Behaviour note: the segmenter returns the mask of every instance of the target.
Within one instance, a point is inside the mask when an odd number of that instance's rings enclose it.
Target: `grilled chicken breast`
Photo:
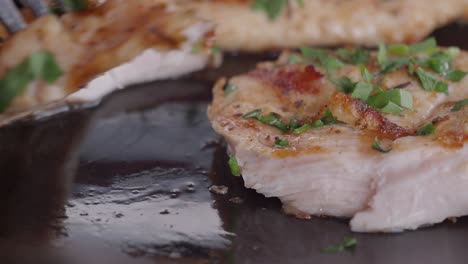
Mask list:
[[[468,130],[468,107],[464,106],[468,97],[468,78],[464,78],[468,67],[468,54],[454,49],[429,49],[426,41],[423,45],[381,47],[378,53],[368,53],[361,49],[354,51],[341,50],[337,52],[314,49],[303,49],[302,56],[286,54],[275,63],[263,63],[249,73],[226,80],[221,80],[214,86],[214,98],[208,112],[213,128],[227,140],[235,170],[241,170],[246,187],[254,189],[268,197],[280,197],[286,212],[305,218],[315,215],[350,217],[352,230],[366,232],[394,232],[440,222],[449,217],[455,217],[468,214],[468,197],[464,191],[468,186],[468,149],[466,145]],[[446,67],[443,73],[435,64]]]
[[[425,37],[436,28],[462,17],[464,12],[464,7],[468,5],[466,0],[433,1],[429,4],[423,0],[395,0],[391,1],[371,0],[309,0],[305,1],[289,0],[271,2],[267,1],[241,0],[208,0],[182,1],[191,5],[195,5],[200,15],[217,24],[216,33],[219,45],[226,50],[260,51],[261,50],[300,47],[306,45],[330,45],[334,46],[350,44],[357,44],[375,46],[382,41],[396,43],[417,41]]]
[[[36,52],[48,52],[52,55],[63,74],[52,83],[41,80],[30,82],[25,90],[8,103],[7,113],[16,112],[63,98],[83,87],[88,88],[69,97],[70,101],[96,99],[114,89],[123,87],[130,84],[164,78],[176,77],[201,68],[206,65],[213,40],[213,26],[197,18],[190,9],[179,7],[165,0],[147,0],[135,1],[111,0],[96,8],[81,12],[67,14],[59,18],[51,15],[38,18],[25,29],[9,37],[0,47],[0,80],[32,54]],[[197,53],[193,50],[197,46]]]

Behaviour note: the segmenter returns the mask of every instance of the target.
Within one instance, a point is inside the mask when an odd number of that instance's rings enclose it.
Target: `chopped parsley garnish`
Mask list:
[[[320,120],[322,121],[324,125],[328,125],[335,124],[337,122],[337,118],[334,116],[333,115],[329,108],[327,108],[324,114]]]
[[[458,82],[462,80],[467,74],[468,73],[463,71],[457,70],[453,70],[447,73],[446,73],[445,77],[450,80],[456,82]]]
[[[270,20],[273,20],[277,18],[287,4],[288,0],[255,0],[253,4],[252,5],[252,9],[257,11],[261,11],[265,12]]]
[[[283,132],[287,132],[289,129],[288,125],[281,121],[280,116],[274,113],[270,113],[270,114],[258,117],[257,120],[261,122],[277,128],[281,130]]]
[[[237,160],[234,155],[231,155],[228,162],[231,172],[233,176],[241,176],[241,169],[239,165],[238,164]]]
[[[410,63],[410,59],[407,57],[390,57],[392,58],[387,58],[385,59],[385,63],[381,65],[381,69],[379,72],[379,74],[386,74],[392,72],[401,68]]]
[[[367,103],[368,104],[373,107],[384,113],[395,114],[399,114],[404,108],[409,109],[413,109],[413,98],[412,94],[407,91],[403,89],[396,88],[391,90],[381,91],[373,95],[368,98]]]
[[[88,6],[88,4],[86,0],[64,0],[60,2],[62,2],[63,6],[66,10],[77,11],[83,10],[87,8]]]
[[[295,134],[300,134],[311,128],[319,128],[325,125],[330,125],[336,123],[337,121],[336,117],[334,117],[330,110],[327,108],[324,113],[321,119],[315,121],[311,123],[300,125],[296,119],[292,118],[288,124],[284,123],[277,114],[273,113],[266,115],[261,115],[261,110],[259,109],[254,110],[243,115],[243,118],[248,119],[254,119],[262,123],[267,124],[274,127],[280,129],[284,133],[291,132]]]
[[[279,148],[286,148],[290,146],[289,141],[286,139],[282,139],[278,137],[275,137],[275,140],[274,147]]]
[[[356,84],[350,78],[346,76],[344,76],[342,77],[336,81],[335,82],[336,86],[337,84],[337,89],[340,91],[348,94],[353,92],[354,88]]]
[[[378,63],[381,67],[382,68],[384,68],[384,65],[386,65],[388,59],[387,54],[387,49],[385,44],[384,43],[380,43],[377,55],[377,59]]]
[[[454,55],[459,53],[459,50],[452,48],[448,48],[450,49],[433,53],[428,59],[420,61],[420,66],[424,66],[429,68],[435,72],[443,76],[449,80],[456,82],[461,81],[465,77],[467,73],[463,71],[457,70],[452,69],[452,61],[456,55]]]
[[[338,90],[351,95],[352,98],[360,99],[374,108],[384,113],[398,114],[405,109],[413,109],[413,99],[412,94],[405,90],[399,88],[383,91],[383,90],[374,88],[372,84],[365,82],[352,82],[348,77],[344,76],[336,82]]]
[[[468,105],[468,98],[457,102],[451,109],[452,112],[458,111],[462,109],[464,106]]]
[[[432,37],[430,38],[418,43],[410,45],[408,49],[410,54],[414,54],[413,55],[420,53],[430,53],[434,51],[437,47],[437,43],[435,39],[435,38]]]
[[[60,68],[53,55],[46,51],[38,51],[30,55],[18,65],[10,70],[0,81],[0,112],[4,111],[10,104],[14,98],[24,92],[28,85],[30,83],[35,80],[43,80],[49,83],[52,83],[62,76],[63,72]]]
[[[275,127],[279,129],[284,133],[289,131],[289,126],[282,121],[281,120],[278,114],[272,113],[265,115],[261,115],[261,111],[260,109],[256,109],[244,115],[243,118],[252,118],[262,123]]]
[[[329,80],[337,85],[337,90],[343,92],[363,101],[381,112],[391,114],[399,114],[405,109],[413,109],[413,95],[407,91],[403,90],[404,86],[398,86],[388,90],[384,90],[380,87],[384,79],[383,75],[387,74],[400,69],[406,67],[409,75],[419,78],[423,90],[448,94],[449,82],[440,79],[439,75],[447,80],[457,82],[465,78],[468,73],[463,71],[454,69],[451,62],[461,51],[457,48],[450,48],[443,50],[437,50],[437,44],[435,38],[430,38],[422,42],[410,45],[401,44],[385,46],[384,42],[380,44],[377,54],[377,61],[380,66],[379,70],[371,73],[365,66],[371,57],[369,52],[362,48],[351,49],[339,49],[334,53],[326,49],[318,48],[301,48],[301,53],[305,61],[310,60],[314,65],[326,68]],[[346,64],[360,65],[361,74],[363,81],[353,82],[347,75],[336,79],[332,74],[332,72]],[[304,124],[303,129],[309,128],[311,124]],[[294,62],[300,59],[295,57]],[[437,73],[437,76],[431,72]]]
[[[291,130],[293,130],[299,127],[299,124],[297,119],[293,118],[290,121],[289,126]]]
[[[434,38],[430,38],[421,42],[410,45],[401,44],[391,45],[388,47],[388,51],[393,54],[398,55],[410,55],[408,54],[415,55],[421,53],[430,53],[434,51],[437,47],[437,44],[435,39]]]
[[[313,122],[308,124],[303,125],[293,130],[294,135],[295,134],[299,134],[303,133],[308,130],[314,128],[319,128],[324,126],[324,122],[321,120],[317,120]]]
[[[239,88],[235,85],[229,82],[230,83],[227,83],[225,88],[224,90],[224,94],[227,95],[231,94],[233,92]]]
[[[309,48],[305,47],[307,48],[301,48],[301,53],[303,57],[307,59],[314,60],[318,63],[318,66],[321,66],[325,68],[330,77],[333,72],[333,71],[344,66],[344,63],[340,60],[339,59],[329,55],[327,50],[318,48]]]
[[[256,109],[243,115],[243,118],[248,119],[248,118],[252,118],[256,119],[259,115],[260,116],[261,111],[260,109]]]
[[[382,148],[380,140],[379,141],[378,137],[375,137],[374,142],[373,146],[372,144],[372,149],[376,150],[383,153],[387,153],[391,151],[393,149],[390,149],[386,150]]]
[[[334,57],[326,57],[321,63],[325,68],[328,75],[331,76],[331,75],[335,70],[340,68],[344,66],[344,63],[342,62],[338,59]]]
[[[341,252],[345,250],[349,250],[354,249],[357,245],[357,239],[355,238],[349,237],[345,237],[342,242],[339,243],[339,244],[328,246],[322,249],[323,252],[328,253],[336,253]]]
[[[394,44],[396,45],[391,45],[388,47],[388,51],[393,54],[400,55],[407,55],[409,53],[409,49],[408,45],[402,44]]]
[[[354,89],[351,95],[354,98],[360,99],[364,101],[367,101],[371,93],[374,89],[372,85],[368,83],[358,82],[354,87]]]
[[[448,94],[448,84],[444,82],[438,80],[431,74],[427,72],[421,68],[416,69],[416,73],[422,85],[422,88],[427,91],[435,91],[441,93]]]
[[[416,132],[417,135],[422,136],[430,135],[435,133],[436,129],[435,125],[431,122],[431,123],[426,124],[420,127]]]
[[[308,123],[296,128],[297,129],[293,129],[293,133],[295,134],[299,134],[303,133],[308,130],[314,128],[320,128],[326,125],[331,125],[337,122],[337,118],[333,116],[332,112],[327,108],[325,112],[321,118],[311,123]]]
[[[353,51],[346,49],[338,49],[337,52],[338,56],[345,62],[349,64],[357,65],[362,64],[367,64],[367,63],[370,58],[370,52],[360,47]]]
[[[289,0],[255,0],[253,4],[252,5],[252,9],[265,12],[270,20],[274,20],[275,19],[280,15],[282,11],[287,5]],[[304,4],[304,0],[296,0],[296,1],[299,6],[300,7],[304,7],[305,3]]]
[[[370,83],[374,77],[373,74],[372,75],[362,63],[360,66],[361,75],[366,82]]]
[[[322,61],[323,60],[328,56],[328,51],[324,49],[304,47],[300,49],[302,56],[306,58],[307,59],[313,59]]]

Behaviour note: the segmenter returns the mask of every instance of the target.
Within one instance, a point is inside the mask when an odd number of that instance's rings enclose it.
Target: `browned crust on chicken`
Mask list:
[[[414,132],[409,131],[402,127],[390,121],[382,115],[382,114],[359,99],[355,99],[341,92],[335,92],[329,102],[328,106],[332,112],[338,119],[359,129],[367,129],[377,131],[383,136],[392,139],[396,139],[400,137],[408,136],[414,134]]]

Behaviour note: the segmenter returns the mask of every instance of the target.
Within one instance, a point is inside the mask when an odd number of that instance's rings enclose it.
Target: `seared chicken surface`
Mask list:
[[[57,65],[63,73],[58,79],[51,82],[47,82],[39,79],[29,83],[27,88],[6,105],[1,105],[2,111],[6,107],[7,112],[12,112],[24,110],[34,106],[60,99],[82,87],[98,76],[122,64],[130,62],[147,50],[155,51],[147,56],[153,56],[153,63],[159,65],[161,60],[175,57],[166,55],[179,51],[183,54],[187,64],[193,66],[187,67],[184,72],[201,68],[206,62],[206,54],[212,44],[212,25],[197,18],[191,10],[173,5],[170,1],[160,0],[143,0],[137,1],[111,0],[96,8],[80,12],[67,14],[59,18],[52,15],[44,16],[34,21],[25,29],[7,38],[5,42],[0,46],[0,80],[26,60],[32,54],[39,52],[46,52],[52,55]],[[126,67],[128,74],[132,79],[117,85],[124,85],[140,81],[147,81],[153,79],[155,73],[159,78],[158,72],[152,73],[145,72],[143,68],[151,68],[151,60],[144,65],[141,61],[136,64],[138,69]],[[4,81],[1,85],[2,92],[11,88]],[[199,44],[199,54],[192,54],[192,48]],[[140,76],[136,76],[135,70],[143,72]],[[165,77],[177,76],[176,73]]]
[[[433,39],[414,45],[381,46],[378,52],[368,52],[362,49],[333,51],[317,49],[303,49],[301,54],[284,54],[276,63],[262,63],[249,73],[226,80],[221,80],[214,86],[214,98],[208,112],[213,128],[227,140],[231,155],[231,168],[234,173],[241,171],[246,187],[252,188],[268,197],[280,197],[286,211],[304,219],[314,215],[350,217],[352,230],[366,232],[394,232],[440,222],[449,217],[455,217],[468,214],[468,148],[465,144],[468,137],[468,80],[465,76],[468,69],[468,54],[453,48],[436,48]]]
[[[307,0],[303,1],[293,0],[268,1],[256,0],[200,0],[192,1],[178,0],[186,4],[194,5],[201,16],[217,24],[216,33],[219,45],[226,50],[233,50],[258,51],[272,49],[295,48],[307,45],[321,46],[326,45],[338,46],[348,44],[374,46],[383,41],[389,43],[411,43],[422,39],[431,33],[434,29],[454,21],[464,15],[464,10],[468,5],[466,0],[429,1],[425,0],[395,0],[391,1],[373,0]]]

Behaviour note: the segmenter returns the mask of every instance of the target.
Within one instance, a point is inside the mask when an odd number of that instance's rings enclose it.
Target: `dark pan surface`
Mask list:
[[[206,116],[206,108],[210,100],[212,82],[206,80],[216,76],[199,73],[197,78],[152,83],[119,92],[106,100],[98,108],[74,111],[32,123],[26,122],[0,129],[0,164],[2,180],[0,186],[0,263],[242,263],[465,263],[468,256],[468,218],[460,218],[456,224],[449,222],[415,231],[398,234],[351,234],[346,220],[315,218],[309,221],[296,219],[282,214],[278,199],[269,199],[244,188],[242,180],[231,176],[226,165],[227,158],[224,144],[212,130]],[[453,25],[436,33],[441,44],[467,48],[467,27]],[[354,251],[335,254],[322,253],[321,248],[340,241],[345,235],[358,238],[358,245]],[[256,60],[249,56],[229,57],[222,75],[245,71]],[[225,195],[211,194],[208,189],[212,184],[228,186],[229,192]],[[65,199],[70,185],[71,199]]]

